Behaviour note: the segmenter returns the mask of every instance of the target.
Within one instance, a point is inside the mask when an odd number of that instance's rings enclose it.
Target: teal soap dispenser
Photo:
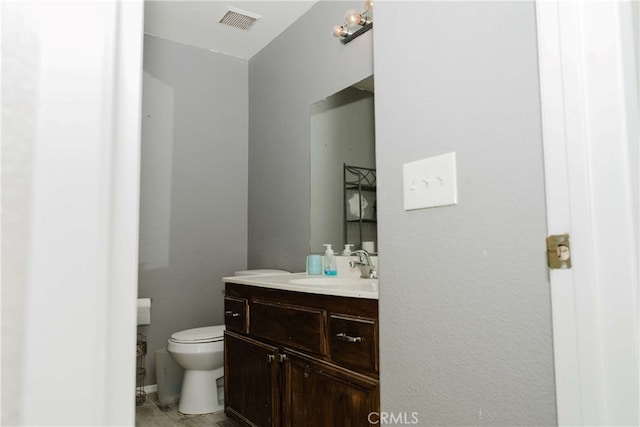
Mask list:
[[[334,256],[334,252],[331,244],[323,244],[326,248],[324,259],[324,274],[327,276],[336,276],[337,272],[336,261]]]

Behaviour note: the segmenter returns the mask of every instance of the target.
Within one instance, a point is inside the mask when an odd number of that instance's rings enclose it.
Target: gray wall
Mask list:
[[[171,333],[180,330],[223,323],[223,285],[220,279],[246,267],[247,241],[248,75],[247,61],[147,35],[144,39],[144,50],[140,241],[139,296],[153,298],[151,325],[138,327],[147,336],[149,353],[146,358],[147,384],[155,384],[154,350],[164,348]]]
[[[555,393],[549,282],[545,258],[546,226],[534,3],[377,2],[375,13],[376,154],[378,171],[378,207],[381,279],[381,392],[383,412],[417,414],[421,425],[556,425]],[[349,6],[320,3],[250,62],[249,225],[249,264],[253,267],[276,267],[301,270],[307,249],[309,201],[308,194],[308,105],[367,75],[370,39],[360,39],[344,47],[327,34]],[[453,151],[457,153],[459,202],[456,206],[406,212],[402,207],[402,163]],[[420,17],[419,21],[405,26],[406,17]]]
[[[362,8],[362,1],[324,2],[318,3],[277,38],[249,61],[249,244],[248,264],[250,268],[279,268],[291,271],[305,271],[305,258],[309,251],[310,225],[310,111],[311,105],[373,74],[372,43],[371,31],[344,46],[331,35],[331,28],[342,22],[346,10]]]
[[[376,124],[380,257],[383,272],[380,291],[381,377],[382,409],[391,412],[418,412],[423,425],[552,425],[557,423],[555,397],[549,281],[545,259],[546,224],[534,2],[479,3],[437,2],[376,2],[375,30]],[[457,153],[459,203],[455,206],[404,212],[402,196],[402,163],[453,151]],[[404,16],[421,16],[419,24],[397,28]]]

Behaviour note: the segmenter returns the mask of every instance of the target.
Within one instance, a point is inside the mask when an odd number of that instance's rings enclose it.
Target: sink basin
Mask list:
[[[308,278],[294,279],[290,280],[290,283],[298,285],[311,285],[333,287],[338,287],[362,290],[377,290],[378,283],[377,279],[356,278],[342,277],[318,277],[316,278]]]
[[[291,283],[296,284],[321,285],[350,285],[369,284],[376,280],[374,279],[353,278],[345,277],[309,277],[311,278],[294,279],[290,280]]]

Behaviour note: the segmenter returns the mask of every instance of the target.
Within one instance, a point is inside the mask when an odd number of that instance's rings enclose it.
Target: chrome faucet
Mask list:
[[[364,250],[356,250],[351,253],[351,255],[357,255],[359,259],[350,261],[348,265],[352,268],[357,266],[361,271],[361,277],[366,278],[378,278],[378,274],[375,267],[372,263],[368,252]]]

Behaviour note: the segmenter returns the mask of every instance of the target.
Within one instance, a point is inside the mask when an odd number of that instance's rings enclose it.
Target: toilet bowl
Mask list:
[[[224,410],[224,390],[222,386],[222,379],[224,375],[224,325],[219,325],[185,330],[172,334],[167,344],[167,350],[179,366],[185,370],[180,396],[178,411],[184,414],[205,414]],[[235,276],[286,274],[290,272],[281,270],[263,269],[261,270],[247,270],[235,272]]]
[[[224,374],[224,325],[183,330],[172,334],[167,344],[167,350],[177,363],[185,370],[180,396],[178,411],[184,414],[205,414],[224,410],[223,389],[217,385]]]

